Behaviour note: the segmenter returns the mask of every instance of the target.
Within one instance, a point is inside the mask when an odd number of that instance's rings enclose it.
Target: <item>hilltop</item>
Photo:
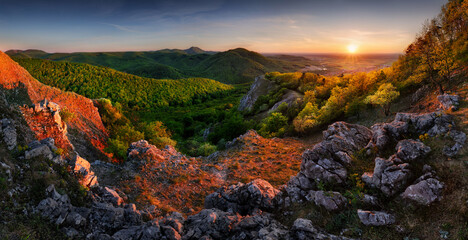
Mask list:
[[[37,58],[58,61],[63,61],[79,63],[86,63],[97,66],[103,66],[139,76],[159,79],[166,78],[176,79],[186,77],[198,77],[211,78],[224,83],[240,83],[251,82],[255,76],[271,71],[294,71],[302,69],[311,63],[311,61],[302,57],[291,58],[286,56],[274,57],[266,57],[258,53],[239,48],[223,52],[209,52],[193,47],[185,50],[167,49],[157,51],[137,52],[123,52],[55,53],[48,53],[38,50],[12,50],[5,52],[14,58]]]

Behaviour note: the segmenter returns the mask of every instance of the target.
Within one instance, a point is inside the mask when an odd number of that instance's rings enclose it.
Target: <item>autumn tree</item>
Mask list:
[[[388,116],[390,113],[390,106],[391,102],[397,98],[400,94],[396,89],[391,83],[385,83],[380,86],[376,93],[367,97],[365,100],[365,103],[368,103],[382,106],[384,111],[385,116]]]

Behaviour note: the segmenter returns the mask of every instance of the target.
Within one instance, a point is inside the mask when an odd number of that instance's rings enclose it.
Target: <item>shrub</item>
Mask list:
[[[217,150],[215,146],[207,142],[205,142],[199,147],[197,151],[198,155],[203,156],[207,156],[213,153]]]
[[[59,114],[61,118],[64,122],[69,122],[76,118],[75,113],[74,113],[68,110],[69,109],[65,107],[60,110]]]
[[[286,131],[288,124],[288,119],[279,112],[273,112],[270,116],[263,120],[260,125],[259,134],[265,137],[278,137],[283,135]]]

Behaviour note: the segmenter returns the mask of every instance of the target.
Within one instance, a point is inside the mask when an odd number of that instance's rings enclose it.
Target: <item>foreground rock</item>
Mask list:
[[[324,207],[326,210],[331,211],[336,211],[342,209],[347,203],[347,199],[344,197],[338,192],[334,192],[316,191],[311,190],[306,197],[307,200],[313,202],[318,206]]]
[[[300,202],[307,195],[309,190],[313,190],[316,182],[328,183],[330,184],[343,183],[347,178],[347,173],[346,166],[352,164],[352,154],[361,149],[368,143],[373,133],[367,128],[363,126],[341,122],[337,122],[329,126],[327,130],[323,132],[323,141],[315,145],[312,149],[306,150],[303,154],[303,158],[300,172],[289,181],[286,188],[287,195],[289,195],[285,201]]]
[[[97,177],[93,171],[91,170],[91,166],[89,162],[85,159],[76,154],[76,155],[73,161],[72,160],[73,171],[78,177],[78,181],[79,181],[81,185],[88,187],[92,187],[98,184],[98,181]]]
[[[460,100],[460,96],[456,95],[452,95],[445,94],[437,96],[437,100],[439,101],[440,105],[440,107],[444,110],[450,110],[454,111],[458,110]]]
[[[316,240],[347,240],[350,239],[342,236],[337,236],[322,232],[317,229],[313,226],[312,221],[305,219],[299,218],[298,217],[293,224],[290,234],[290,239],[293,240],[307,240],[311,239]]]
[[[375,158],[375,167],[373,173],[365,173],[362,175],[362,179],[367,185],[371,187],[380,189],[386,196],[392,196],[402,190],[407,186],[412,174],[409,168],[409,163],[404,163],[399,159],[393,156],[387,160],[380,158]]]
[[[2,133],[4,142],[6,143],[8,151],[9,150],[13,150],[17,145],[17,134],[13,121],[10,119],[5,119],[7,118],[0,120],[0,132]]]
[[[432,174],[426,174],[418,179],[401,194],[402,199],[406,199],[418,204],[427,206],[431,204],[436,201],[440,200],[442,197],[442,192],[444,184],[438,180],[432,177]]]
[[[279,191],[276,189],[269,183],[261,179],[257,179],[247,184],[240,183],[218,189],[218,191],[207,196],[205,200],[205,208],[216,208],[225,211],[230,211],[244,215],[251,214],[259,210],[272,210],[274,206],[274,200]]]
[[[395,217],[392,215],[384,212],[378,211],[367,211],[359,209],[358,208],[357,213],[359,218],[362,223],[367,226],[379,226],[390,225],[394,223],[395,223]]]
[[[58,149],[55,145],[55,140],[51,138],[47,138],[40,141],[34,141],[28,144],[28,150],[25,151],[25,156],[24,154],[25,159],[31,159],[33,158],[42,156],[48,159],[53,161],[55,163],[60,164],[64,163],[64,162],[63,158],[59,155],[57,151]]]

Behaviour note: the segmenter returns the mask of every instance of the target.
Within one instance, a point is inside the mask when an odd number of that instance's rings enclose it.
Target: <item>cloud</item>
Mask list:
[[[116,24],[106,23],[102,23],[100,24],[111,26],[117,29],[125,32],[136,33],[144,33],[141,31],[139,31],[132,28]]]

